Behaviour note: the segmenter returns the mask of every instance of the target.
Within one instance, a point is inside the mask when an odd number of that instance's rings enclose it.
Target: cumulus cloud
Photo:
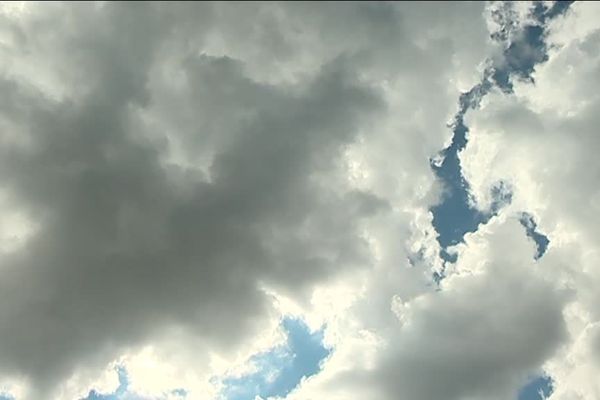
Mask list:
[[[227,56],[205,55],[197,47],[179,55],[177,72],[186,80],[186,91],[178,94],[180,112],[194,117],[191,125],[178,130],[166,121],[153,122],[153,107],[160,107],[160,73],[162,52],[176,33],[174,23],[187,12],[185,5],[133,4],[36,5],[6,22],[16,43],[8,48],[3,83],[2,183],[8,202],[6,216],[19,215],[37,228],[18,249],[3,253],[1,358],[3,371],[25,377],[33,387],[32,399],[49,392],[83,365],[103,365],[127,349],[181,330],[197,339],[188,346],[220,350],[265,328],[273,311],[260,287],[264,283],[300,294],[309,283],[332,276],[340,263],[349,268],[366,260],[365,246],[354,224],[363,209],[349,206],[355,199],[318,181],[319,176],[337,168],[344,147],[383,105],[373,89],[360,83],[342,61],[328,60],[300,83],[278,87],[255,81],[243,71],[243,62]],[[208,168],[168,158],[173,135],[181,146],[209,157]],[[33,63],[42,73],[20,71],[21,63]]]
[[[598,374],[597,331],[598,311],[597,271],[598,257],[597,237],[598,191],[597,135],[598,117],[597,75],[600,54],[597,39],[600,30],[596,23],[600,9],[594,3],[575,3],[566,15],[551,22],[547,40],[549,44],[548,61],[537,66],[533,75],[535,84],[518,82],[512,95],[496,92],[490,95],[481,109],[467,116],[473,133],[468,147],[462,155],[464,171],[472,185],[474,196],[481,208],[488,204],[487,189],[493,182],[502,179],[510,182],[515,191],[510,209],[514,212],[521,210],[533,213],[541,229],[550,239],[549,251],[540,262],[547,274],[552,276],[556,284],[572,291],[572,299],[565,309],[569,338],[558,355],[547,363],[546,367],[554,381],[555,390],[550,399],[592,399],[598,397],[600,388],[591,376]]]
[[[243,376],[244,362],[284,341],[277,324],[286,314],[304,319],[314,330],[323,326],[324,344],[332,352],[320,371],[289,394],[288,399],[485,399],[513,398],[529,376],[544,367],[557,383],[554,399],[566,399],[582,379],[596,371],[599,351],[595,281],[594,216],[599,205],[594,164],[597,49],[593,4],[583,4],[551,22],[546,47],[535,51],[534,81],[513,81],[513,93],[493,88],[477,109],[467,111],[468,143],[459,158],[475,204],[482,211],[491,207],[490,188],[504,180],[514,190],[512,202],[455,248],[459,260],[445,265],[446,278],[438,285],[430,275],[442,262],[430,211],[443,194],[428,161],[451,141],[450,123],[459,109],[459,95],[476,85],[528,23],[533,8],[490,5],[482,3],[429,4],[359,3],[109,3],[32,4],[0,7],[0,380],[19,400],[80,399],[92,389],[106,393],[118,387],[114,366],[125,367],[135,397],[182,396],[181,387],[190,398],[220,398],[224,376]],[[551,240],[546,255],[535,261],[536,247],[518,221],[524,211]],[[593,398],[593,380],[579,390],[583,399]]]
[[[374,255],[363,220],[388,214],[399,231],[412,198],[422,197],[431,185],[425,157],[448,135],[443,126],[458,88],[447,79],[470,80],[475,74],[486,43],[479,34],[481,6],[448,7],[452,20],[432,7],[359,4],[310,6],[305,4],[54,4],[2,9],[2,152],[3,238],[12,235],[13,241],[2,248],[1,372],[28,387],[26,398],[81,396],[87,390],[80,381],[124,355],[153,345],[202,376],[216,353],[223,357],[238,355],[259,332],[274,328],[278,317],[268,289],[305,304],[317,282],[322,284],[337,275],[368,269]],[[477,45],[463,52],[463,43],[448,38],[444,29],[450,20],[455,34]],[[418,194],[409,176],[421,179]],[[475,20],[465,32],[463,20]],[[182,352],[193,354],[185,364]]]
[[[336,351],[322,373],[308,382],[296,393],[297,399],[315,399],[324,395],[336,399],[369,397],[388,400],[399,395],[414,399],[446,398],[451,399],[500,399],[515,398],[519,387],[525,383],[529,375],[553,355],[567,337],[562,311],[568,299],[568,293],[556,287],[540,265],[535,263],[532,254],[534,245],[526,240],[522,227],[515,218],[496,217],[476,233],[468,234],[465,243],[460,245],[458,261],[451,269],[438,290],[425,292],[408,300],[395,296],[390,304],[386,329],[374,329],[366,324],[362,326],[361,336],[341,340]],[[366,321],[358,312],[356,320]],[[375,293],[369,293],[368,302]]]

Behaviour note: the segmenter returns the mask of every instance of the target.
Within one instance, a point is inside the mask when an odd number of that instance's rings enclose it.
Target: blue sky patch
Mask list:
[[[518,400],[539,400],[547,398],[552,392],[552,381],[549,377],[543,376],[539,376],[533,379],[520,390],[518,396]]]
[[[545,24],[553,18],[566,12],[572,1],[557,1],[552,6],[548,6],[541,2],[536,2],[532,10],[531,15],[533,23],[524,27],[518,36],[512,40],[508,47],[504,51],[504,63],[500,65],[496,65],[493,70],[492,79],[497,86],[506,92],[512,92],[511,76],[529,80],[533,82],[531,75],[533,73],[535,65],[547,60],[547,47],[545,41]],[[493,36],[496,39],[506,39],[506,34]],[[505,23],[511,25],[510,16]],[[510,8],[511,3],[507,3]]]
[[[452,126],[453,135],[451,144],[440,153],[441,163],[430,162],[431,167],[437,177],[443,185],[444,190],[441,202],[430,208],[433,216],[432,223],[438,235],[437,239],[441,247],[440,255],[444,261],[452,263],[456,261],[456,256],[447,252],[447,248],[462,242],[465,234],[476,231],[480,224],[485,224],[492,216],[496,215],[503,206],[510,203],[512,196],[511,188],[503,182],[499,182],[491,189],[492,203],[490,211],[485,213],[472,206],[469,200],[469,184],[464,178],[461,168],[459,154],[466,147],[468,140],[468,128],[464,123],[464,116],[469,109],[477,108],[481,100],[493,86],[490,77],[492,70],[487,70],[481,82],[465,93],[461,94],[459,101],[460,107]],[[443,278],[443,271],[434,273],[434,278],[437,282]]]
[[[537,224],[531,214],[525,212],[521,214],[520,222],[524,227],[526,231],[527,236],[531,238],[535,242],[536,246],[536,252],[534,256],[536,260],[542,257],[546,251],[548,246],[550,242],[547,236],[541,233],[537,229]]]
[[[323,330],[312,333],[306,324],[301,319],[283,318],[282,326],[287,335],[286,345],[272,349],[268,352],[256,355],[250,360],[257,369],[255,373],[237,378],[230,378],[223,381],[225,388],[222,395],[228,400],[252,400],[257,396],[265,398],[276,396],[285,396],[299,384],[303,378],[311,376],[319,372],[322,361],[330,354],[331,350],[324,347],[323,342]]]
[[[459,101],[460,107],[453,125],[453,135],[451,144],[441,152],[442,163],[438,165],[431,161],[431,166],[435,174],[444,186],[444,195],[441,203],[434,206],[430,209],[433,215],[433,225],[438,234],[438,241],[442,249],[442,257],[447,261],[451,256],[444,250],[449,246],[459,243],[467,232],[472,232],[476,230],[480,223],[485,222],[488,218],[478,210],[469,205],[469,186],[462,174],[460,163],[459,154],[466,146],[468,129],[463,120],[467,110],[478,105],[480,100],[489,90],[491,86],[489,80],[485,79],[468,92],[462,94]]]

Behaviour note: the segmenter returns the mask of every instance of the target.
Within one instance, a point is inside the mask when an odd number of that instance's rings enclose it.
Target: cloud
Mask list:
[[[597,380],[589,377],[598,373],[597,341],[595,331],[599,315],[597,290],[598,228],[595,219],[599,208],[597,181],[599,166],[595,152],[599,143],[596,135],[598,98],[597,93],[600,49],[596,44],[599,32],[596,20],[599,10],[595,4],[575,3],[565,15],[550,22],[548,38],[548,60],[536,67],[533,76],[535,83],[518,82],[512,95],[495,92],[487,98],[483,107],[467,116],[473,133],[468,146],[460,158],[478,204],[484,208],[489,200],[485,193],[490,184],[499,179],[506,179],[514,189],[513,201],[507,212],[525,211],[531,213],[550,242],[547,252],[540,261],[547,274],[553,277],[556,286],[567,288],[572,292],[570,303],[564,310],[569,336],[561,351],[544,366],[554,382],[554,392],[549,399],[594,399],[600,394]]]
[[[568,299],[567,293],[555,288],[553,282],[546,277],[541,266],[535,263],[532,256],[534,245],[524,240],[525,233],[516,218],[495,217],[475,233],[466,234],[465,244],[461,244],[457,263],[450,268],[438,291],[428,291],[407,301],[397,296],[392,302],[386,329],[373,330],[363,324],[364,335],[342,340],[321,374],[310,380],[296,393],[294,399],[310,399],[325,395],[333,399],[370,397],[390,400],[399,394],[414,399],[427,399],[443,397],[450,399],[469,399],[474,398],[497,399],[516,397],[519,388],[541,364],[555,354],[567,335],[561,312]],[[369,293],[365,298],[366,303],[377,293]],[[356,354],[369,355],[368,362]]]
[[[483,31],[483,23],[463,24],[482,12],[479,5],[446,8],[451,19],[430,7],[360,4],[310,6],[299,4],[67,4],[37,4],[3,12],[0,120],[3,128],[0,144],[3,225],[18,239],[16,246],[3,246],[0,318],[0,372],[28,388],[23,399],[68,398],[85,395],[102,369],[121,358],[126,361],[150,345],[166,363],[194,372],[188,382],[206,380],[216,359],[236,359],[254,351],[254,337],[275,327],[279,316],[267,292],[271,290],[307,306],[314,290],[338,276],[369,269],[373,259],[372,238],[409,223],[416,201],[433,186],[425,158],[444,141],[446,118],[452,111],[456,87],[448,78],[469,82],[475,75],[487,41],[471,33]],[[402,252],[388,255],[394,237],[408,241],[408,231],[377,243],[381,257],[403,260]],[[369,219],[394,221],[366,233]],[[458,39],[448,39],[445,28],[449,21]],[[368,175],[354,176],[348,171],[353,164]],[[416,194],[412,178],[421,182]],[[465,51],[463,41],[475,45]]]
[[[346,206],[353,199],[317,181],[319,175],[337,169],[344,145],[354,140],[359,129],[382,107],[376,91],[360,83],[342,61],[332,60],[317,68],[311,76],[294,85],[277,87],[255,81],[243,71],[243,62],[227,57],[184,52],[174,73],[182,74],[190,90],[176,95],[187,104],[180,112],[195,115],[193,132],[155,125],[145,114],[160,106],[160,86],[152,72],[176,31],[169,13],[186,14],[184,4],[171,9],[159,4],[39,5],[9,23],[20,44],[10,48],[3,78],[2,122],[7,126],[1,148],[3,189],[10,202],[5,215],[22,215],[38,228],[18,250],[2,254],[0,371],[25,379],[32,387],[28,398],[55,398],[58,385],[80,369],[104,366],[127,350],[177,334],[192,337],[198,362],[204,364],[209,351],[223,351],[269,326],[274,312],[261,285],[270,285],[302,297],[312,282],[332,276],[341,262],[347,269],[366,260],[365,247],[354,222],[360,215],[360,208]],[[211,157],[207,171],[168,159],[171,138],[176,135],[185,149],[201,148]],[[19,64],[34,61],[41,73],[19,71]],[[63,22],[50,35],[43,32],[58,20]]]
[[[488,209],[490,188],[502,178],[514,188],[513,202],[456,247],[458,262],[446,266],[446,277],[439,287],[430,275],[441,262],[430,210],[442,192],[428,161],[449,143],[452,133],[448,126],[459,107],[459,95],[480,82],[488,59],[503,54],[503,44],[490,40],[486,4],[300,3],[139,3],[57,4],[26,6],[1,12],[0,55],[0,241],[0,376],[24,387],[20,399],[81,399],[95,387],[110,392],[105,370],[125,366],[132,396],[156,397],[182,387],[191,398],[219,398],[219,387],[213,383],[250,358],[278,346],[277,325],[284,314],[301,315],[313,329],[325,323],[324,344],[333,351],[321,369],[288,395],[288,399],[393,399],[401,395],[416,400],[501,399],[517,395],[519,387],[544,363],[559,387],[570,379],[558,358],[563,344],[570,354],[581,309],[594,316],[594,292],[577,271],[580,262],[592,278],[595,253],[572,247],[571,236],[593,244],[594,170],[582,162],[593,152],[593,91],[568,74],[559,75],[571,51],[586,61],[573,66],[594,82],[594,49],[591,24],[568,22],[586,16],[580,10],[554,21],[549,41],[568,40],[563,48],[548,47],[548,61],[534,70],[535,82],[513,82],[514,94],[495,91],[466,116],[471,136],[459,159],[478,208]],[[534,261],[535,247],[518,220],[525,211],[551,241],[544,257]],[[562,78],[573,103],[553,95],[552,79]],[[583,347],[596,343],[594,329],[587,328]],[[574,298],[578,306],[563,315],[564,306]],[[577,132],[577,143],[564,138],[563,132]],[[591,207],[575,206],[582,194]],[[558,157],[564,169],[547,166]]]

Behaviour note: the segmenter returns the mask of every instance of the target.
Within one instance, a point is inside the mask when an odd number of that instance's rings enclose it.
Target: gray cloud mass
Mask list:
[[[31,398],[48,393],[83,362],[107,363],[127,346],[145,342],[171,325],[190,330],[215,346],[225,346],[258,329],[269,306],[258,285],[261,280],[299,294],[312,281],[335,273],[337,263],[356,264],[367,257],[353,222],[366,208],[350,206],[358,199],[314,181],[313,177],[336,166],[342,146],[354,139],[358,128],[382,106],[375,92],[357,83],[342,61],[333,61],[311,78],[285,89],[256,82],[244,75],[243,65],[231,58],[190,54],[180,63],[191,95],[185,108],[196,116],[193,134],[183,139],[185,146],[209,148],[214,157],[206,173],[160,160],[168,141],[144,136],[146,127],[137,118],[138,111],[153,103],[147,87],[149,71],[175,24],[169,12],[186,13],[183,3],[175,6],[109,2],[100,7],[81,4],[48,11],[30,32],[22,32],[23,52],[60,42],[66,50],[52,56],[50,63],[58,63],[78,85],[75,92],[59,100],[23,80],[3,76],[1,119],[17,127],[18,143],[6,139],[0,148],[2,191],[39,226],[22,250],[2,256],[0,323],[0,367],[4,372],[25,374],[40,391]],[[62,26],[45,27],[55,19],[63,22]],[[214,135],[216,144],[200,138]],[[50,38],[37,36],[52,33]]]

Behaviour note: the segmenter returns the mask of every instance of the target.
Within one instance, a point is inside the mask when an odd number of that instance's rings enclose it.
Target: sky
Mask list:
[[[0,400],[398,400],[595,400],[600,398],[600,249],[599,244],[600,164],[597,160],[600,96],[600,7],[594,2],[205,2],[0,3],[0,390]]]

